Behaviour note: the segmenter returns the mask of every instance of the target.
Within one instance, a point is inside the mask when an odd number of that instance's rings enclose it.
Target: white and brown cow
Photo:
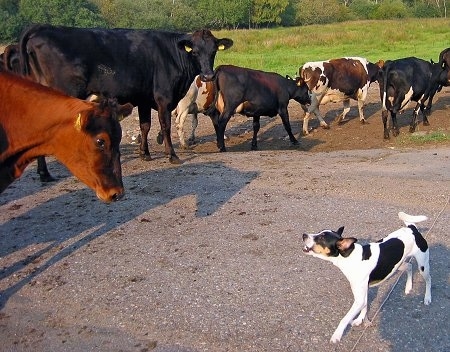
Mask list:
[[[186,95],[180,100],[175,109],[171,113],[174,118],[175,116],[175,123],[180,142],[180,147],[184,149],[188,148],[188,144],[195,142],[195,130],[198,125],[198,113],[205,113],[208,108],[214,103],[215,93],[214,83],[210,81],[206,82],[202,81],[198,74],[193,81]],[[188,114],[192,114],[192,127],[187,144],[184,131],[184,124]]]
[[[309,88],[311,95],[311,104],[306,111],[303,123],[303,133],[308,135],[308,124],[311,112],[319,119],[321,127],[330,128],[324,120],[319,110],[319,105],[331,102],[338,102],[343,101],[344,107],[343,112],[335,118],[338,123],[345,119],[346,114],[350,111],[350,99],[357,100],[360,120],[363,124],[365,121],[363,108],[367,95],[369,84],[377,80],[378,70],[382,65],[382,60],[376,64],[370,63],[367,59],[359,57],[347,57],[324,61],[310,62],[305,63],[299,70],[300,77],[305,81]]]

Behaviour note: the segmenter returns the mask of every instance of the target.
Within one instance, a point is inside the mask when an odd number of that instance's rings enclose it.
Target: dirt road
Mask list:
[[[211,123],[205,118],[200,121],[199,144],[191,151],[177,151],[184,164],[172,166],[163,155],[161,147],[153,143],[157,124],[154,118],[152,145],[154,160],[146,164],[137,157],[133,140],[137,133],[137,119],[131,117],[123,121],[124,137],[122,145],[124,182],[128,194],[122,201],[109,205],[101,204],[90,191],[57,162],[52,161],[48,167],[59,180],[51,185],[40,185],[33,166],[0,196],[0,351],[177,351],[184,352],[217,351],[450,351],[449,328],[449,251],[448,243],[450,216],[450,145],[421,145],[408,143],[407,118],[402,118],[402,135],[384,142],[375,91],[373,100],[367,107],[368,123],[360,126],[353,103],[349,122],[302,137],[299,148],[291,148],[278,118],[265,119],[259,142],[260,151],[249,152],[251,120],[236,116],[228,128],[228,153],[217,153]],[[399,282],[369,328],[357,327],[348,330],[340,344],[331,346],[327,341],[352,302],[350,287],[341,273],[331,264],[303,255],[300,234],[346,225],[346,235],[358,237],[362,243],[380,238],[401,226],[397,211],[427,215],[430,219],[421,228],[431,247],[432,287],[433,301],[430,306],[423,306],[424,283],[415,270],[413,292],[408,296],[403,295],[405,277],[401,276]],[[429,129],[419,125],[420,131],[440,130],[448,133],[450,127],[449,88],[437,98]],[[370,291],[369,317],[373,317],[395,282],[396,276],[382,287]],[[292,128],[299,134],[301,117],[294,106],[291,111]],[[339,112],[340,104],[326,107],[328,122]]]

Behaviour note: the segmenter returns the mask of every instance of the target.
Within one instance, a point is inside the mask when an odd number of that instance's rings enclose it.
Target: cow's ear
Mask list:
[[[218,50],[225,50],[229,48],[233,45],[233,40],[226,38],[221,38],[223,39],[218,39],[217,43],[218,47]]]
[[[177,45],[180,50],[190,53],[192,50],[193,45],[191,40],[187,39],[183,39],[179,41],[178,41]]]
[[[77,131],[81,131],[82,130],[84,125],[86,121],[86,117],[85,114],[79,113],[78,114],[75,120],[74,125],[74,126]]]
[[[129,103],[127,103],[123,105],[118,105],[118,117],[119,121],[128,116],[132,113],[133,107],[133,105]]]
[[[305,84],[305,81],[300,77],[296,77],[295,79],[296,85],[300,87],[304,84]]]

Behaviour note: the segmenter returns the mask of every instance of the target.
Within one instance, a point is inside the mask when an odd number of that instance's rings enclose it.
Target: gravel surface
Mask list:
[[[199,144],[190,151],[177,151],[184,164],[172,166],[163,155],[161,147],[153,143],[157,128],[152,128],[153,161],[143,163],[135,153],[137,124],[135,116],[124,120],[123,169],[126,198],[109,206],[96,200],[94,194],[50,157],[49,168],[59,181],[41,186],[33,166],[0,196],[0,351],[155,351],[173,352],[230,351],[242,352],[279,351],[450,351],[448,234],[450,215],[450,146],[446,144],[419,146],[400,142],[408,133],[405,121],[398,139],[384,142],[378,112],[373,111],[366,125],[359,125],[356,109],[352,116],[348,124],[320,130],[300,139],[300,148],[289,147],[279,119],[266,120],[260,138],[260,151],[248,152],[251,121],[235,116],[227,129],[229,152],[217,154],[211,124],[206,118],[200,121]],[[414,286],[411,295],[404,296],[405,276],[396,275],[379,288],[370,290],[368,315],[372,318],[392,289],[391,293],[369,328],[357,327],[347,330],[340,344],[332,345],[328,342],[335,328],[353,302],[349,284],[337,268],[326,262],[302,254],[301,234],[345,225],[347,235],[359,238],[360,242],[375,241],[401,226],[397,216],[398,211],[427,215],[430,219],[420,225],[431,247],[432,305],[423,306],[424,284],[414,265]],[[431,118],[432,128],[449,131],[448,94],[438,102]],[[328,119],[340,112],[340,105],[329,105]],[[292,113],[292,125],[298,133],[302,125]]]

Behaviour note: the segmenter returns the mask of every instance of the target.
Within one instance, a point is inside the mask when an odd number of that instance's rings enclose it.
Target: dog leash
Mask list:
[[[374,321],[378,314],[381,310],[384,305],[390,297],[390,296],[397,285],[402,275],[399,275],[385,298],[377,310],[374,314],[371,321]],[[426,233],[425,232],[424,238],[428,237],[427,236],[431,231],[435,225],[437,221],[442,214],[449,203],[450,201],[450,197],[448,197],[446,202],[443,206],[441,210]],[[356,348],[366,331],[370,326],[370,324],[366,326],[365,326],[363,330],[354,345],[350,351],[351,352],[355,351]],[[408,263],[410,263],[412,259],[412,258],[413,257],[409,258]]]

